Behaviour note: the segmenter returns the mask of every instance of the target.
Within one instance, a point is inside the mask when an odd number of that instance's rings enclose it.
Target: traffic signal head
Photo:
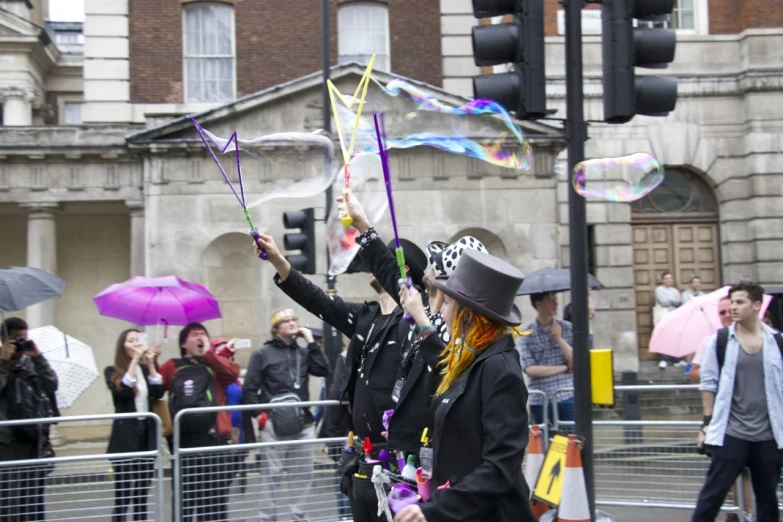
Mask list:
[[[283,224],[286,229],[300,229],[299,233],[288,233],[284,235],[283,242],[285,250],[301,250],[300,254],[287,255],[286,258],[292,267],[305,274],[316,274],[315,224],[314,213],[312,208],[300,210],[284,212],[283,217]]]
[[[492,99],[516,114],[518,119],[534,119],[546,116],[545,68],[544,63],[544,39],[543,0],[473,0],[474,17],[483,18],[514,14],[513,22],[473,26],[472,39],[474,59],[477,66],[492,66],[507,63],[513,64],[513,71],[476,76],[473,80],[474,97]]]
[[[675,0],[603,0],[602,5],[603,98],[604,102],[604,121],[611,123],[624,123],[631,120],[634,115],[664,116],[675,108],[677,93],[677,78],[646,75],[636,75],[635,67],[663,69],[674,59],[676,44],[676,34],[671,30],[652,27],[634,27],[634,19],[644,22],[660,22],[673,12]]]

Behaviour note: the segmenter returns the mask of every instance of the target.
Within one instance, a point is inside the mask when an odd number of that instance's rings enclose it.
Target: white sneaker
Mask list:
[[[754,518],[752,514],[745,513],[745,522],[754,522]]]
[[[674,364],[674,366],[679,367],[685,367],[689,364],[684,360],[680,360]]]
[[[668,362],[665,360],[661,360],[658,365],[659,368],[663,370],[664,369],[668,367]]]

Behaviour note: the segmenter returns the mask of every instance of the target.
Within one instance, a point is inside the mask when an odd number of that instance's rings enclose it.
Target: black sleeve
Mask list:
[[[283,292],[308,311],[334,327],[349,338],[354,334],[358,319],[365,305],[361,303],[351,303],[343,301],[339,296],[327,296],[323,290],[304,277],[301,273],[292,268],[290,273],[285,281],[281,281],[279,275],[275,275],[274,281]]]
[[[46,394],[53,394],[57,391],[59,383],[57,375],[43,354],[36,357],[31,357],[35,371],[41,382],[43,389]]]
[[[151,384],[149,381],[149,371],[147,367],[144,367],[143,372],[146,379],[147,377],[148,390],[149,398],[153,400],[159,400],[164,396],[165,390],[163,384]],[[161,380],[162,382],[162,375]]]
[[[456,485],[434,492],[434,502],[422,504],[422,511],[428,521],[460,521],[477,519],[495,506],[499,498],[511,491],[519,474],[528,439],[527,391],[518,365],[510,364],[507,357],[498,358],[494,360],[481,377],[481,414],[480,423],[483,429],[483,463]],[[511,411],[519,413],[510,416]]]
[[[446,346],[445,344],[437,332],[433,332],[421,343],[420,352],[425,362],[433,369],[433,373],[440,375],[440,368],[438,365],[441,358],[441,354]]]
[[[330,375],[330,364],[324,352],[318,343],[314,342],[308,345],[308,372],[312,375],[318,377],[326,377]]]
[[[378,281],[387,293],[400,305],[399,292],[399,286],[400,272],[396,257],[390,251],[379,237],[377,237],[368,241],[361,249],[360,254],[369,267],[373,275]]]
[[[263,366],[263,356],[262,352],[263,348],[261,348],[252,354],[244,381],[242,391],[242,395],[241,404],[260,404],[260,396]],[[258,415],[260,411],[251,413],[253,416]]]
[[[111,379],[115,370],[114,366],[110,366],[104,369],[104,375],[107,386],[113,395],[117,397],[128,398],[134,397],[134,389],[126,385],[120,381],[117,386]]]
[[[341,355],[337,356],[333,370],[333,377],[331,383],[331,385],[327,391],[326,398],[328,400],[341,400],[341,391],[343,383],[345,366],[346,366],[346,358]]]

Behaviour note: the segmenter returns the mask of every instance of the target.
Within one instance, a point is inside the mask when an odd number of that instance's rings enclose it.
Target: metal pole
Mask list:
[[[569,188],[569,217],[570,259],[574,363],[574,416],[576,433],[583,438],[582,461],[591,515],[591,520],[595,520],[595,499],[592,420],[591,376],[588,337],[589,333],[588,314],[588,283],[586,201],[576,193],[571,178],[575,165],[584,160],[584,143],[587,137],[583,108],[583,75],[581,11],[585,0],[564,0],[566,34],[565,38],[566,56],[566,94],[567,104],[566,131],[568,146]]]
[[[322,57],[323,79],[322,93],[323,117],[323,130],[331,136],[331,122],[330,101],[327,84],[330,77],[330,19],[329,0],[321,0],[322,36]],[[342,348],[336,343],[336,339],[339,334],[332,326],[324,321],[323,328],[325,352],[332,368]],[[327,245],[326,256],[327,269],[326,273],[327,293],[331,294],[335,293],[336,277],[329,275],[328,270],[330,263],[330,257]],[[330,185],[325,192],[325,214],[324,221],[327,223],[333,201],[333,191]],[[326,169],[331,170],[333,166],[327,157]],[[326,380],[328,387],[335,376],[330,375]]]

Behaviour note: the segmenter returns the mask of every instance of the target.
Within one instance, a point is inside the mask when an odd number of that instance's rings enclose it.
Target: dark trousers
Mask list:
[[[223,452],[212,454],[189,454],[182,457],[181,477],[175,476],[175,480],[181,481],[181,520],[218,521],[227,520],[227,511],[228,489],[230,481],[225,479],[227,453]],[[181,448],[224,445],[225,439],[209,434],[197,434],[183,433],[181,439]]]
[[[378,507],[377,503],[370,503],[358,501],[351,499],[350,502],[350,506],[353,522],[386,522],[386,518],[385,515],[378,516],[377,513]]]
[[[778,522],[779,518],[776,491],[783,460],[783,453],[778,449],[775,441],[749,442],[726,435],[722,446],[712,446],[712,458],[703,487],[699,495],[696,509],[691,522],[713,522],[718,515],[725,498],[735,481],[746,466],[750,469],[751,479],[756,502],[755,520],[759,522]]]
[[[129,459],[112,459],[114,475],[115,501],[113,513],[113,522],[120,522],[124,520],[126,509],[132,505],[133,521],[147,520],[148,516],[147,509],[147,498],[153,475],[154,465],[154,458],[131,458]]]
[[[17,521],[37,521],[45,519],[44,492],[44,466],[31,465],[8,467],[0,466],[0,520]],[[0,444],[0,461],[9,461],[35,459],[39,458],[39,447],[38,442],[28,441],[13,441],[8,445]]]
[[[558,413],[558,420],[563,421],[574,421],[574,401],[573,397],[557,403]],[[543,424],[543,410],[544,404],[540,405],[530,405],[530,410],[532,418],[532,422],[535,424]],[[554,424],[554,415],[551,401],[546,401],[548,417],[548,422],[552,427]],[[563,431],[570,431],[570,428]]]

